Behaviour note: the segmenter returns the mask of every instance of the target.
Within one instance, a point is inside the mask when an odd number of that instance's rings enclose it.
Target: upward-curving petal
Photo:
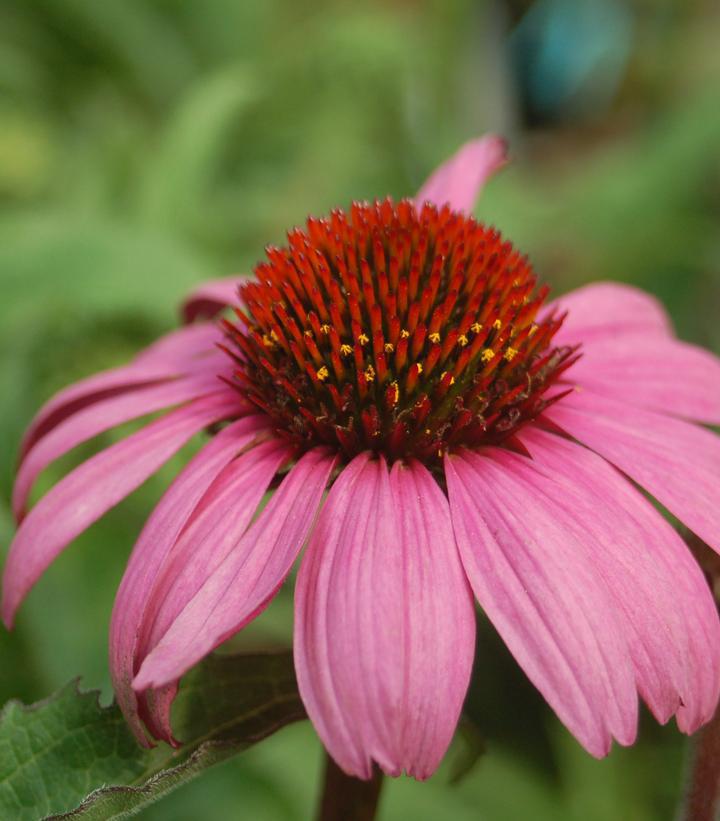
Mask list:
[[[449,159],[433,172],[415,197],[415,205],[419,210],[427,200],[439,207],[449,204],[452,209],[471,213],[475,203],[488,179],[507,163],[507,143],[501,138],[494,135],[487,135],[466,143]]]
[[[187,324],[199,319],[210,319],[216,316],[229,306],[239,304],[240,299],[238,290],[241,278],[237,276],[231,278],[208,281],[203,283],[190,293],[182,304],[181,311],[183,319]]]
[[[336,458],[320,447],[305,453],[287,475],[256,522],[241,536],[223,550],[225,555],[146,657],[133,683],[136,691],[163,686],[175,681],[196,663],[258,614],[275,594],[289,572],[312,526]]]
[[[346,772],[362,778],[370,778],[373,760],[393,776],[403,771],[423,780],[435,770],[452,737],[468,684],[474,651],[474,613],[471,594],[457,553],[446,499],[428,470],[417,462],[395,465],[390,473],[383,459],[370,461],[365,453],[350,463],[333,486],[301,566],[296,587],[295,656],[300,691],[309,714],[329,752]]]
[[[140,743],[147,744],[146,736],[139,719],[137,699],[131,682],[137,670],[138,645],[141,628],[152,590],[165,565],[165,560],[205,493],[225,466],[258,437],[264,435],[268,429],[267,418],[252,414],[229,425],[208,442],[178,476],[161,499],[148,520],[133,550],[115,599],[110,626],[110,669],[117,700],[127,720]]]
[[[605,397],[586,389],[568,394],[544,413],[544,417],[607,459],[643,487],[710,546],[720,552],[720,506],[718,502],[718,488],[720,484],[720,437],[698,426]]]
[[[574,735],[593,755],[602,756],[608,753],[613,736],[626,745],[634,740],[637,722],[637,695],[628,645],[611,596],[586,559],[585,541],[598,539],[591,531],[581,535],[554,499],[541,495],[520,476],[518,464],[527,457],[490,447],[480,455],[466,451],[446,458],[445,465],[453,527],[465,570],[479,602],[524,671]]]
[[[58,554],[83,531],[147,479],[198,431],[233,414],[237,408],[235,392],[225,389],[174,411],[92,457],[66,476],[43,497],[22,522],[10,547],[3,578],[2,617],[7,626],[11,625],[16,611],[26,594]]]
[[[514,459],[516,470],[540,498],[548,494],[570,528],[592,536],[583,540],[587,560],[607,585],[628,636],[639,691],[658,720],[663,723],[676,712],[681,728],[691,733],[713,716],[720,689],[720,622],[713,598],[702,572],[682,539],[657,511],[618,471],[590,450],[564,438],[536,429],[525,429],[521,437],[533,459]]]

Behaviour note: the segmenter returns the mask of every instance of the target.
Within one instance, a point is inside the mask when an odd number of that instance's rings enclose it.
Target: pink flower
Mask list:
[[[681,538],[637,488],[644,490],[709,544],[720,550],[720,438],[697,423],[720,424],[720,362],[712,354],[674,339],[667,315],[653,297],[618,283],[586,286],[546,306],[527,260],[495,232],[466,216],[486,178],[505,161],[503,143],[491,137],[469,143],[431,177],[414,202],[359,204],[290,232],[286,248],[269,248],[253,280],[212,282],[200,288],[183,307],[188,326],[162,339],[126,366],[87,379],[59,393],[40,411],[25,437],[13,502],[20,525],[4,569],[3,616],[8,626],[26,593],[63,548],[143,481],[195,434],[208,427],[219,431],[182,471],[154,510],[137,542],[117,596],[109,641],[116,696],[137,737],[172,740],[169,711],[181,675],[267,607],[307,542],[297,581],[294,648],[299,687],[309,715],[331,755],[346,772],[367,779],[374,760],[388,773],[426,778],[437,766],[453,735],[473,665],[476,598],[523,669],[576,738],[596,757],[636,738],[638,693],[661,723],[673,716],[688,734],[712,717],[720,686],[720,623],[705,579]],[[120,423],[171,407],[168,413],[83,463],[58,483],[26,514],[27,497],[39,472],[74,446]],[[233,321],[208,321],[228,306],[236,306]],[[272,499],[256,518],[261,499],[276,486]]]

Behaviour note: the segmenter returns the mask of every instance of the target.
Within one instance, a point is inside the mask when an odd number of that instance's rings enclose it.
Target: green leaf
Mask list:
[[[42,817],[99,820],[128,817],[210,767],[249,747],[286,725],[305,717],[295,680],[291,652],[283,652],[212,656],[186,677],[174,707],[174,728],[185,744],[177,751],[163,744],[152,750],[141,749],[130,733],[117,706],[101,707],[96,693],[81,693],[76,680],[43,702],[28,707],[14,701],[7,704],[0,718],[0,818],[37,819]]]

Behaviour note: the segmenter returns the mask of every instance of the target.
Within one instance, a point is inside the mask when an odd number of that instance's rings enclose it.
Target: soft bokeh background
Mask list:
[[[83,375],[121,362],[174,323],[178,297],[197,280],[250,270],[268,241],[281,242],[285,228],[352,199],[413,193],[431,168],[465,139],[489,128],[509,135],[515,162],[491,184],[477,210],[527,251],[556,294],[592,279],[615,278],[641,286],[663,298],[684,337],[720,351],[720,8],[715,0],[459,0],[377,0],[361,4],[328,0],[3,0],[0,10],[0,515],[3,550],[13,531],[8,502],[18,438],[31,415],[54,390]],[[388,784],[380,816],[385,819],[561,819],[650,821],[670,817],[681,776],[686,742],[673,730],[644,721],[639,744],[596,763],[568,737],[486,628],[480,639],[476,681],[468,703],[469,722],[440,773],[425,786],[405,779]],[[108,694],[106,632],[115,587],[141,523],[182,459],[177,460],[71,546],[30,596],[12,636],[0,630],[0,699],[38,700],[75,675]],[[145,812],[147,819],[304,819],[310,816],[322,753],[308,723],[286,730]],[[244,641],[282,643],[290,635],[291,593],[286,590]],[[481,742],[486,752],[458,785],[448,785]],[[93,451],[95,442],[62,462],[63,471]]]

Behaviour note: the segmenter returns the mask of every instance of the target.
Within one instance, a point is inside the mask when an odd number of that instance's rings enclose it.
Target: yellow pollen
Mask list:
[[[309,330],[305,330],[304,335],[307,337],[311,338],[313,335],[313,334],[312,330],[308,329]]]
[[[328,378],[329,374],[328,368],[325,366],[323,366],[317,371],[316,376],[321,382]]]
[[[265,334],[262,336],[262,340],[265,347],[271,348],[275,346],[275,343],[269,335]]]
[[[402,329],[400,333],[400,337],[403,338],[407,338],[411,335],[409,333],[406,329]]]
[[[462,334],[458,337],[458,343],[461,347],[465,347],[468,343],[468,339],[466,335]]]
[[[533,323],[529,331],[529,336],[533,336],[537,331],[538,329],[538,325]]]
[[[384,351],[387,353],[392,353],[394,350],[394,346],[390,343],[385,343],[384,347]]]
[[[483,327],[481,323],[476,322],[471,325],[471,330],[476,334],[477,334],[481,331]]]
[[[271,330],[270,335],[272,340],[276,342],[277,342],[279,338],[277,334],[274,330]]]
[[[439,333],[437,332],[436,332],[429,335],[429,339],[434,343],[439,343],[441,338]]]
[[[374,381],[375,377],[375,371],[371,364],[369,365],[364,372],[364,375],[367,381],[370,382]]]
[[[358,341],[361,346],[363,346],[369,342],[369,338],[366,334],[362,333],[359,336],[357,341]]]
[[[496,319],[493,323],[493,327],[498,330],[502,329],[502,322],[498,319]]]
[[[484,362],[488,362],[492,360],[495,356],[495,352],[490,348],[485,348],[482,352],[481,357]]]
[[[518,353],[517,349],[510,347],[504,352],[504,358],[508,361],[512,361]]]
[[[324,324],[320,326],[320,329],[322,333],[327,335],[328,334],[330,330],[330,326],[328,324]]]
[[[445,377],[447,375],[447,371],[443,371],[440,376],[440,381],[442,381]],[[453,376],[452,375],[449,384],[452,385],[456,382]]]
[[[346,356],[352,353],[352,347],[348,344],[342,344],[340,347],[340,353],[344,356]]]
[[[394,392],[394,395],[392,400],[392,404],[394,405],[398,404],[400,391],[399,390],[399,386],[397,381],[392,381],[391,386]]]
[[[418,362],[419,363],[416,363],[418,371],[418,374],[420,374],[423,372],[423,368],[422,364]]]

